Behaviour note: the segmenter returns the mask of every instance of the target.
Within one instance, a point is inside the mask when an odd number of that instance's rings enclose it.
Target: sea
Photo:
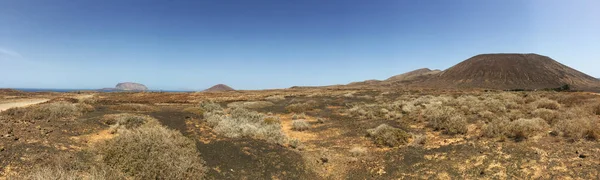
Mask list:
[[[89,91],[108,92],[127,92],[125,91],[106,90],[96,89],[57,89],[39,88],[10,88],[13,89],[18,90],[26,92],[70,92]],[[197,92],[195,91],[188,91],[168,90],[149,90],[145,92]]]

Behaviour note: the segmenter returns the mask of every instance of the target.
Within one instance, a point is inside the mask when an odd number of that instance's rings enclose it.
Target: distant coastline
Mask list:
[[[26,92],[68,92],[87,91],[107,92],[130,92],[128,91],[111,90],[95,89],[63,89],[43,88],[9,88],[11,89],[18,90]],[[197,92],[195,91],[173,90],[172,90],[149,90],[145,92]]]

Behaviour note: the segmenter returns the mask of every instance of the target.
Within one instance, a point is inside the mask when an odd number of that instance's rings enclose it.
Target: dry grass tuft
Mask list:
[[[377,127],[372,129],[367,129],[368,136],[372,138],[372,139],[376,145],[381,146],[398,147],[398,146],[406,144],[411,136],[411,135],[405,132],[405,131],[398,128],[393,127],[386,124],[382,124]]]
[[[309,100],[309,101],[302,103],[297,103],[291,104],[286,107],[286,110],[289,112],[293,112],[297,113],[309,111],[314,109],[318,107],[319,103],[313,100]]]
[[[297,120],[293,120],[292,123],[292,130],[299,131],[304,131],[309,129],[310,128],[310,124],[303,119],[299,119]]]

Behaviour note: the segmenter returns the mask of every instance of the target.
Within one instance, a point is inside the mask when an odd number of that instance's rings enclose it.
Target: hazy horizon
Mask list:
[[[590,0],[574,1],[542,0],[520,1],[478,1],[474,0],[414,2],[384,1],[369,2],[352,0],[318,1],[175,1],[66,1],[9,0],[0,2],[0,40],[1,88],[96,89],[113,87],[120,82],[138,82],[153,90],[202,90],[217,84],[226,84],[235,89],[275,89],[296,86],[316,86],[342,84],[371,79],[383,79],[420,68],[446,69],[477,54],[492,53],[535,53],[551,57],[559,62],[596,78],[600,77],[600,54],[596,53],[600,46],[600,2]]]

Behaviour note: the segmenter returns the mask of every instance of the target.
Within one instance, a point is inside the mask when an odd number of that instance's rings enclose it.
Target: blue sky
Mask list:
[[[151,89],[177,90],[186,89],[204,89],[219,83],[227,84],[237,89],[256,89],[285,88],[297,85],[325,85],[340,84],[369,79],[382,79],[418,68],[445,69],[476,54],[505,52],[528,53],[532,52],[549,56],[564,64],[596,77],[600,76],[600,1],[518,0],[487,1],[475,0],[404,1],[396,0],[369,1],[347,0],[303,0],[209,1],[195,0],[191,1],[109,0],[0,0],[0,87],[25,88],[95,88],[112,87],[119,82],[131,81],[143,83]]]

